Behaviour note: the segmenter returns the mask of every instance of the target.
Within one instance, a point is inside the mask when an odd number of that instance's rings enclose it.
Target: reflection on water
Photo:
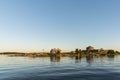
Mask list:
[[[76,56],[75,59],[75,63],[81,63],[81,58],[80,58]]]
[[[88,54],[90,55],[86,56],[86,60],[88,64],[89,62],[90,66],[94,61],[94,56],[92,54]]]
[[[0,80],[62,80],[99,80],[120,80],[120,58],[119,54],[118,56],[110,57],[112,56],[96,57],[87,57],[79,58],[61,57],[63,58],[57,57],[49,57],[37,58],[19,57],[9,57],[2,55],[0,57]]]
[[[50,59],[51,62],[60,62],[61,58],[62,57],[51,56]]]

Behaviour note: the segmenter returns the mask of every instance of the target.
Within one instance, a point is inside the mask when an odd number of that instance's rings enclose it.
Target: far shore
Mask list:
[[[16,56],[21,57],[19,56],[24,57],[50,57],[51,55],[51,53],[47,52],[42,53],[44,52],[34,53],[27,53],[13,52],[2,52],[4,53],[0,53],[0,55],[6,55],[12,57],[18,57]],[[62,52],[61,55],[61,57],[76,57],[79,53],[76,55],[76,53],[68,52]],[[106,53],[96,53],[93,55],[97,57],[102,56],[112,56],[120,54],[120,53],[115,53],[111,55]],[[91,53],[83,53],[82,52],[81,57],[85,57],[89,55]]]
[[[104,48],[98,49],[93,48],[95,47],[90,46],[86,47],[86,50],[84,50],[78,49],[78,48],[73,51],[69,52],[61,52],[62,50],[58,48],[51,49],[50,52],[34,52],[28,53],[14,52],[4,52],[0,53],[0,54],[5,55],[12,56],[10,57],[14,56],[18,56],[33,57],[74,57],[79,58],[83,57],[96,56],[96,57],[103,56],[113,56],[119,54],[120,54],[120,52],[118,51],[113,50],[113,49],[106,50],[102,49]]]
[[[13,56],[18,56],[31,57],[50,57],[50,53],[48,52],[37,52],[31,53],[27,53],[13,52],[3,52],[1,53],[0,54],[1,55],[7,55],[12,57]],[[70,53],[68,52],[63,52],[61,56],[64,57],[69,57],[70,55]]]

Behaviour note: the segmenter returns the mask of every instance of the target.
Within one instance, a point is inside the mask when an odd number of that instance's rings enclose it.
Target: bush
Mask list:
[[[115,54],[114,50],[108,50],[107,54],[110,55],[111,55]]]

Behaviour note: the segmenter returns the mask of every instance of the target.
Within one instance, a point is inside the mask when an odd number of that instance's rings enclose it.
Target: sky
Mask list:
[[[84,49],[88,46],[90,45],[98,49],[100,48],[107,49],[113,49],[118,50],[120,51],[120,15],[120,0],[0,0],[0,52],[12,51],[23,52],[38,52],[43,50],[44,48],[44,51],[48,51],[52,48],[60,48],[64,51],[69,51],[74,50],[77,48]]]

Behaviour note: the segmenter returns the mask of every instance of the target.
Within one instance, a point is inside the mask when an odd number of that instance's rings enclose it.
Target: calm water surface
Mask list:
[[[52,60],[48,57],[41,58],[37,58],[21,57],[9,57],[4,55],[0,55],[0,80],[108,80],[120,80],[120,55],[118,55],[114,57],[108,58],[110,57],[101,57],[97,58],[95,57],[94,59],[86,60],[86,58],[84,58],[77,60],[75,58],[65,57],[61,58],[61,60],[59,60],[55,61],[54,59]]]

